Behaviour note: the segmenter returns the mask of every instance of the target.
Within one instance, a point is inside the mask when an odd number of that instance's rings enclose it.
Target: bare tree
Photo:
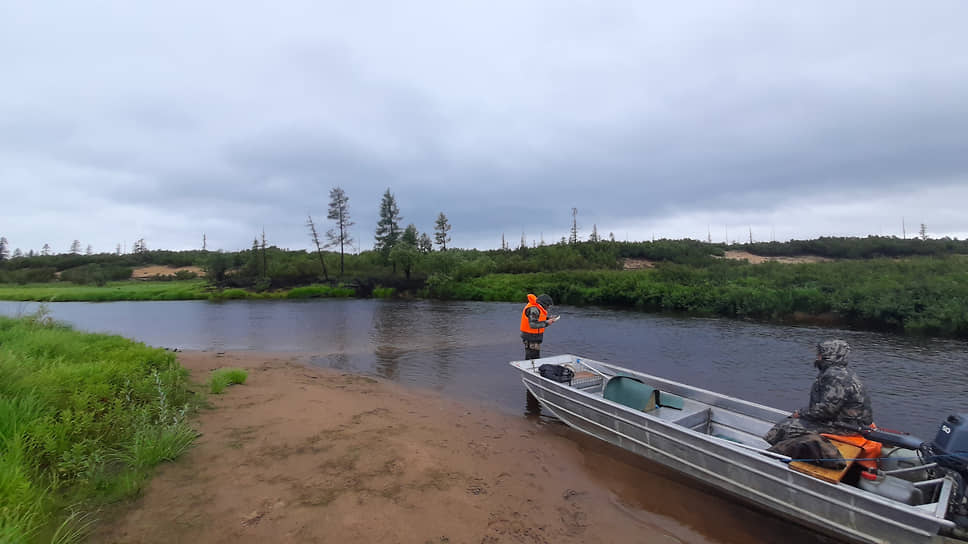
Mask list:
[[[203,240],[202,251],[207,251],[207,237],[205,233],[203,233]]]
[[[340,250],[340,275],[344,275],[344,246],[352,243],[352,239],[349,232],[349,227],[355,224],[350,219],[348,208],[348,197],[343,189],[339,187],[335,187],[330,192],[330,200],[328,214],[327,218],[336,222],[336,226],[326,232],[329,240],[329,246],[334,246],[338,245]]]
[[[311,215],[309,215],[306,225],[310,229],[311,238],[316,247],[316,251],[320,262],[323,276],[325,280],[328,280],[328,273],[325,264],[322,251],[322,247],[319,236]]]
[[[572,208],[572,214],[573,218],[571,227],[570,232],[569,243],[574,244],[578,243],[578,232],[579,228],[577,222],[578,208]]]
[[[267,245],[265,231],[263,226],[262,232],[261,253],[262,259],[262,263],[263,279],[267,278]]]

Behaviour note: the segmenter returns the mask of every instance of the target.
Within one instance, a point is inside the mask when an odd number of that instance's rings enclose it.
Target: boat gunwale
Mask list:
[[[573,398],[575,394],[619,409],[634,418],[661,426],[665,430],[684,432],[703,443],[723,448],[734,454],[739,453],[753,464],[768,467],[784,469],[790,473],[784,478],[715,454],[720,461],[759,472],[761,476],[786,486],[790,486],[826,501],[831,501],[912,533],[938,537],[938,531],[932,532],[885,517],[868,509],[845,503],[842,499],[835,499],[789,479],[789,475],[813,485],[820,485],[854,500],[868,501],[937,526],[954,527],[954,522],[943,517],[946,508],[941,511],[941,517],[934,512],[888,499],[852,486],[832,484],[789,469],[782,460],[762,455],[761,451],[701,432],[649,413],[635,410],[605,398],[599,393],[593,393],[545,378],[538,373],[535,361],[556,362],[576,362],[586,366],[627,373],[633,377],[639,376],[658,385],[672,385],[680,391],[670,391],[677,394],[694,392],[723,400],[728,404],[753,408],[784,417],[789,413],[767,406],[662,378],[619,366],[569,354],[564,354],[533,360],[511,361],[511,365],[524,374],[535,379],[533,385],[607,416],[618,419],[647,433],[654,433],[667,440],[687,446],[695,452],[708,455],[702,448],[643,426],[635,421],[611,414]],[[590,420],[578,414],[574,414],[614,434],[620,435],[664,456],[671,455],[657,448]],[[686,396],[692,401],[763,420],[760,416],[734,411],[731,407],[712,404]],[[569,396],[544,386],[544,382],[568,392]],[[764,492],[755,492],[773,502],[781,501]],[[583,429],[577,429],[606,442],[612,443]],[[809,513],[810,518],[821,520],[828,519]],[[522,376],[525,387],[529,386],[529,380]],[[538,397],[540,401],[548,402],[545,398]],[[718,479],[733,482],[714,475]],[[556,405],[558,409],[568,410]]]

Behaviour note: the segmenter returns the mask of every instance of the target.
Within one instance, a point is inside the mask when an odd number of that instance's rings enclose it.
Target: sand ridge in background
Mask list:
[[[160,265],[153,265],[135,268],[132,272],[132,279],[147,279],[159,275],[164,276],[169,275],[173,275],[177,272],[182,271],[195,272],[200,278],[205,276],[204,270],[200,267],[194,266],[172,267]]]
[[[736,260],[745,260],[752,264],[760,264],[766,262],[776,262],[788,264],[827,262],[834,260],[829,258],[811,255],[787,256],[761,256],[755,255],[746,251],[732,250],[726,250],[721,258]],[[653,268],[657,265],[655,262],[647,259],[637,258],[627,258],[623,260],[623,270],[636,270]]]
[[[766,262],[775,262],[791,264],[802,263],[830,262],[834,259],[812,255],[786,256],[759,256],[745,251],[731,250],[727,250],[724,254],[724,258],[738,260],[746,260],[752,264],[760,264]]]
[[[224,394],[209,396],[213,409],[204,409],[194,423],[201,434],[195,446],[175,462],[162,464],[139,498],[101,516],[102,522],[90,541],[109,543],[260,543],[264,542],[335,543],[558,543],[601,542],[687,544],[774,542],[780,536],[788,544],[816,541],[812,535],[797,540],[788,523],[735,505],[731,500],[710,495],[622,459],[623,451],[540,418],[509,415],[380,379],[307,366],[308,355],[182,352],[178,358],[199,383],[218,367],[242,367],[250,371],[246,384],[229,387]]]

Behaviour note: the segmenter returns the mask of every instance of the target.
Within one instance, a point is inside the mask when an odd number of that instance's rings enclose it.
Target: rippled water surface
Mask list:
[[[500,409],[520,414],[526,409],[523,388],[507,362],[524,356],[517,329],[522,305],[508,303],[353,300],[293,301],[54,303],[48,305],[54,317],[84,330],[117,333],[157,346],[202,350],[243,350],[309,352],[318,365],[371,373],[401,382],[433,388],[449,394],[492,402]],[[948,340],[916,339],[866,332],[757,324],[723,319],[677,318],[617,310],[557,307],[563,318],[547,332],[542,353],[546,355],[569,353],[613,363],[790,411],[806,403],[815,372],[812,366],[815,342],[836,335],[852,344],[851,364],[872,393],[876,420],[881,427],[906,430],[927,439],[933,436],[942,419],[950,413],[968,411],[968,343]],[[35,304],[0,301],[0,314],[13,315],[35,311]]]

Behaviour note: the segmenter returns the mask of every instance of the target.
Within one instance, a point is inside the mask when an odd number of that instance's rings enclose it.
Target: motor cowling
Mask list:
[[[948,416],[940,426],[937,434],[931,445],[935,455],[935,460],[940,465],[955,470],[965,476],[968,471],[968,414],[958,414]]]
[[[957,523],[963,532],[968,530],[968,499],[966,499],[966,483],[968,483],[968,414],[957,414],[948,416],[940,426],[933,442],[923,444],[919,451],[924,460],[936,462],[939,468],[934,471],[937,478],[946,476],[954,481],[954,487],[949,502],[948,517]]]

